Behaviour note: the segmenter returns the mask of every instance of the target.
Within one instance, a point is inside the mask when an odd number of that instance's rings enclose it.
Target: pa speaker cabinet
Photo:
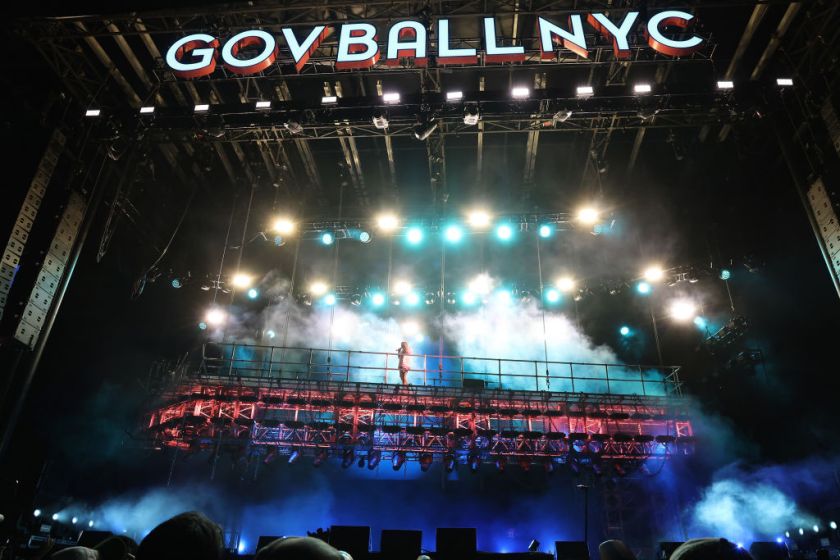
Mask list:
[[[334,526],[330,527],[329,544],[338,549],[349,553],[356,560],[368,557],[370,549],[370,527],[364,526]]]
[[[559,560],[590,560],[590,556],[588,547],[586,543],[581,541],[555,541],[556,559]]]
[[[444,560],[468,560],[476,556],[476,528],[438,528],[436,531],[436,558]]]
[[[749,551],[754,560],[788,560],[790,557],[787,547],[784,543],[758,541],[752,543],[749,549]]]
[[[383,557],[389,560],[415,560],[420,554],[421,550],[422,532],[411,530],[383,530],[381,534],[380,545],[380,550]]]
[[[659,542],[658,552],[657,556],[658,560],[669,560],[673,553],[677,548],[683,544],[683,542],[669,541]]]

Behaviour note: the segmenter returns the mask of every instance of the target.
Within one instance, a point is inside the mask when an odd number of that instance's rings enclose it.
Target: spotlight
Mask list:
[[[208,325],[213,326],[218,326],[224,324],[227,318],[227,315],[225,311],[217,307],[215,307],[208,310],[205,315],[205,321]]]
[[[399,280],[394,283],[393,288],[393,293],[400,295],[404,295],[408,294],[411,290],[411,285],[408,281],[404,280]]]
[[[657,265],[653,265],[644,270],[643,275],[644,279],[648,282],[660,282],[664,279],[665,275],[665,271],[661,267]]]
[[[744,547],[743,543],[740,543],[740,542],[736,544],[737,548],[739,549],[743,549]]]
[[[276,336],[276,332],[273,330],[270,329],[265,332],[265,336],[269,339],[274,339]]]
[[[313,467],[319,467],[327,460],[328,456],[328,451],[325,449],[321,449],[317,453],[313,462]]]
[[[153,114],[155,110],[155,106],[144,106],[139,109],[140,114]]]
[[[101,110],[99,109],[89,109],[85,111],[85,117],[99,117],[101,114]]]
[[[717,88],[720,90],[730,90],[734,88],[734,82],[732,81],[725,80],[723,81],[718,81],[717,84]]]
[[[554,227],[548,224],[544,224],[539,227],[538,232],[538,236],[545,239],[551,237],[554,231]]]
[[[469,291],[479,295],[488,295],[492,289],[492,280],[488,274],[482,273],[475,277],[468,285]]]
[[[477,125],[480,119],[480,115],[479,110],[477,106],[469,106],[464,109],[464,113],[463,120],[464,124],[468,126],[473,126]]]
[[[291,119],[284,123],[284,127],[292,134],[299,134],[303,131],[303,127],[300,122]]]
[[[198,328],[201,330],[206,330],[208,327],[207,323],[203,321],[201,321],[200,323],[199,321]]]
[[[336,96],[323,96],[321,101],[322,105],[334,105],[338,103],[338,97]]]
[[[552,119],[555,123],[563,123],[569,120],[574,113],[570,110],[561,110],[554,114]]]
[[[719,274],[720,279],[725,281],[730,279],[731,277],[731,271],[727,269],[722,269]]]
[[[600,213],[597,208],[591,207],[584,207],[577,211],[577,220],[586,225],[595,225],[599,221],[600,217]]]
[[[576,283],[574,279],[567,276],[565,276],[558,279],[557,283],[557,287],[561,292],[569,293],[573,291],[576,287]]]
[[[794,82],[792,78],[777,78],[776,82],[778,86],[783,87],[790,87],[794,85]]]
[[[463,304],[470,306],[475,304],[477,300],[476,296],[472,291],[464,292],[461,299]]]
[[[418,227],[412,227],[407,230],[406,236],[408,243],[415,246],[420,244],[423,240],[424,235],[422,230]]]
[[[320,240],[323,245],[327,245],[328,246],[333,244],[335,240],[335,238],[333,234],[329,232],[325,232],[320,236]]]
[[[247,292],[247,297],[252,300],[256,300],[259,296],[259,292],[258,290],[254,288],[250,288]]]
[[[363,230],[359,232],[358,233],[358,238],[361,243],[366,244],[371,242],[372,238],[371,234],[368,232]]]
[[[452,473],[455,468],[456,464],[455,456],[451,453],[444,454],[443,461],[444,469],[446,473]]]
[[[433,305],[435,304],[437,300],[437,296],[435,293],[431,292],[427,292],[425,295],[425,304],[428,305]]]
[[[59,519],[59,515],[58,513],[54,513],[51,517],[52,520],[54,521],[58,521]]]
[[[355,461],[354,449],[350,447],[344,449],[342,456],[342,462],[341,466],[345,469],[349,468]]]
[[[815,524],[812,528],[813,530],[813,532],[818,533],[819,531],[819,526]]]
[[[371,295],[371,302],[374,307],[380,307],[384,305],[386,301],[385,295],[379,292],[376,292]]]
[[[513,236],[513,230],[511,226],[506,224],[504,224],[497,227],[496,232],[497,237],[502,240],[506,241],[510,240]]]
[[[798,532],[800,536],[804,535],[804,529],[799,527]]]
[[[33,516],[36,517],[36,518],[41,516],[42,515],[42,511],[39,509],[35,509],[33,513]]]
[[[92,520],[90,520],[88,523],[88,527],[92,528],[93,526],[94,528],[95,522]]]
[[[393,214],[388,213],[386,214],[380,214],[377,218],[377,225],[380,230],[384,232],[391,232],[395,230],[399,227],[399,220],[397,216]]]
[[[686,322],[696,318],[697,308],[696,304],[689,300],[685,299],[678,299],[670,303],[669,312],[670,316],[675,320],[681,322]]]
[[[209,104],[196,104],[194,107],[194,112],[197,113],[207,112],[209,109]]]
[[[438,123],[436,120],[430,120],[425,122],[419,123],[414,127],[414,135],[416,139],[420,141],[424,141],[429,138],[433,132],[437,129]]]
[[[693,319],[694,326],[695,325],[698,329],[702,330],[706,330],[708,323],[706,319],[702,317],[698,316]]]
[[[236,273],[232,278],[231,282],[234,287],[238,289],[245,289],[251,286],[253,282],[253,276],[243,273]]]
[[[496,467],[499,472],[504,472],[507,464],[507,460],[505,456],[501,456],[499,457],[498,457],[495,463]]]
[[[480,469],[481,463],[481,459],[480,455],[476,453],[470,456],[469,461],[470,468],[471,472],[475,473]]]
[[[281,217],[274,220],[272,227],[273,231],[279,234],[284,235],[288,235],[293,234],[296,228],[296,225],[290,218]]]
[[[383,113],[377,113],[373,115],[372,121],[376,129],[384,130],[388,128],[389,122],[387,118]]]
[[[637,284],[636,287],[637,292],[644,295],[647,295],[651,293],[652,289],[651,285],[647,282],[642,281]]]
[[[382,98],[384,103],[389,104],[395,104],[400,102],[400,94],[395,92],[389,92],[383,94]]]
[[[583,98],[590,97],[594,94],[594,88],[591,86],[578,86],[576,90],[577,97]]]
[[[628,326],[622,326],[619,330],[620,334],[624,337],[628,337],[630,336],[632,331],[631,330]]]
[[[184,282],[180,277],[176,277],[172,279],[170,283],[172,288],[179,289],[184,286]]]
[[[782,537],[778,537],[777,536],[776,541],[778,544],[782,544],[784,539]]]
[[[459,226],[455,225],[451,225],[446,228],[444,232],[445,238],[448,242],[453,243],[457,243],[461,241],[463,237],[463,230]]]
[[[328,287],[326,283],[322,281],[315,281],[310,284],[309,289],[309,293],[314,296],[318,297],[327,293]]]
[[[633,89],[634,93],[639,94],[646,94],[652,92],[652,85],[645,83],[641,83],[639,84],[635,84]]]
[[[528,547],[529,552],[537,552],[539,548],[540,544],[539,540],[533,539],[530,543]]]
[[[332,306],[336,304],[337,300],[336,296],[333,294],[327,294],[323,299],[323,303],[328,306]]]
[[[511,94],[514,99],[523,99],[528,98],[530,94],[530,90],[526,87],[513,87]]]
[[[432,454],[428,453],[424,453],[420,455],[419,461],[420,467],[422,472],[427,472],[431,466],[433,462],[433,458]]]
[[[790,537],[790,532],[788,531],[785,532],[785,537],[789,539]]]
[[[484,228],[488,227],[490,225],[491,217],[489,213],[483,210],[473,210],[468,213],[467,217],[467,221],[470,226],[477,229]]]
[[[395,471],[399,471],[403,466],[406,460],[406,456],[404,452],[398,452],[400,451],[394,453],[392,457],[392,469]]]
[[[462,99],[463,97],[463,92],[461,91],[449,91],[447,92],[446,93],[446,100],[449,101],[457,101]]]
[[[381,452],[378,450],[370,450],[368,454],[368,469],[373,471],[377,467],[380,462],[381,458]]]
[[[545,291],[545,298],[548,303],[556,303],[560,301],[561,295],[559,291],[550,287],[549,289]]]
[[[836,530],[838,526],[836,522],[835,521],[831,521],[829,524],[829,526],[832,530]]]
[[[415,306],[419,305],[420,301],[420,295],[416,292],[412,291],[405,296],[405,301],[407,306],[415,307]]]
[[[263,110],[270,109],[271,105],[271,101],[257,101],[255,104],[255,108],[259,110]]]
[[[288,460],[288,464],[293,464],[298,460],[301,455],[301,454],[300,450],[296,449],[294,449],[291,453]]]

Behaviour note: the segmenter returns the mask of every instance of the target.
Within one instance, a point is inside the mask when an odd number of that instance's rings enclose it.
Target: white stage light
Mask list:
[[[463,92],[461,91],[450,91],[446,93],[446,97],[447,101],[457,101],[462,99],[463,97]]]
[[[150,114],[154,113],[156,107],[152,106],[145,106],[140,108],[140,114]]]
[[[288,235],[294,232],[296,228],[295,224],[290,218],[276,218],[272,225],[273,230],[277,233],[284,235]]]
[[[251,275],[243,273],[236,273],[232,278],[232,284],[235,288],[239,289],[243,289],[247,288],[251,286],[253,282],[253,278]]]
[[[386,214],[382,214],[377,217],[377,225],[379,229],[385,232],[390,232],[396,230],[399,226],[399,218],[393,214],[388,213]]]
[[[101,110],[99,109],[89,109],[85,111],[85,116],[88,117],[97,117],[101,115]]]
[[[561,291],[567,293],[571,292],[575,289],[576,283],[574,279],[567,276],[565,276],[558,279],[556,287]]]
[[[514,87],[511,93],[513,98],[518,99],[523,99],[528,98],[530,94],[530,90],[526,87]]]
[[[325,105],[330,105],[337,104],[338,100],[338,96],[323,96],[322,99],[322,104]]]
[[[639,94],[646,94],[652,92],[652,85],[645,83],[639,84],[634,84],[634,93]]]
[[[643,275],[644,279],[649,282],[659,282],[663,280],[665,276],[665,271],[661,267],[657,265],[653,265],[644,270]]]
[[[227,315],[225,311],[219,308],[211,308],[206,312],[205,316],[205,320],[207,324],[214,326],[218,326],[224,324],[227,318]]]
[[[600,217],[600,213],[598,209],[593,207],[584,207],[579,209],[577,213],[577,219],[582,223],[588,225],[595,225],[599,221]]]
[[[717,88],[720,90],[730,90],[734,88],[734,82],[732,81],[725,80],[723,81],[718,81],[717,84]]]
[[[323,295],[327,292],[328,288],[327,284],[322,281],[315,281],[310,284],[309,290],[310,294],[317,297]]]
[[[270,109],[271,105],[271,101],[257,101],[255,104],[255,108],[258,109]]]
[[[697,307],[695,303],[687,299],[678,299],[670,303],[669,310],[670,315],[675,321],[685,322],[693,320],[697,314]]]
[[[491,217],[489,213],[483,210],[474,210],[469,213],[467,217],[467,221],[470,226],[474,228],[485,228],[489,226],[491,221]]]
[[[205,112],[209,110],[209,104],[196,104],[194,108],[194,112],[197,113]]]
[[[778,78],[776,81],[777,85],[781,87],[790,87],[794,85],[794,82],[792,78]]]
[[[480,295],[488,295],[492,289],[492,280],[488,274],[480,274],[471,281],[468,285],[469,292]]]
[[[585,98],[594,95],[594,88],[591,86],[579,86],[576,90],[577,97]]]
[[[410,292],[412,287],[410,282],[403,280],[399,280],[394,283],[393,288],[393,293],[397,295],[404,295]]]
[[[395,104],[400,102],[400,94],[395,92],[389,92],[383,94],[382,98],[384,103],[389,104]]]

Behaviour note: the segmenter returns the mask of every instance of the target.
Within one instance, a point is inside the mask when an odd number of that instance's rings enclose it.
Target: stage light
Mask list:
[[[496,300],[505,305],[509,305],[513,303],[513,298],[511,292],[508,290],[500,290],[495,293]]]
[[[370,450],[368,453],[368,469],[373,470],[377,467],[380,462],[381,458],[381,451],[377,450]]]
[[[573,113],[571,110],[561,110],[554,114],[552,120],[556,123],[563,123],[567,121],[572,117]]]
[[[794,82],[792,78],[777,78],[776,82],[778,86],[783,87],[789,87],[794,85]]]
[[[209,104],[196,104],[194,107],[194,112],[197,113],[207,112],[209,109]]]
[[[501,456],[499,457],[498,457],[495,463],[496,467],[499,472],[504,472],[507,464],[507,460],[505,456]]]
[[[569,293],[573,291],[576,287],[576,283],[574,279],[567,276],[565,276],[558,279],[557,283],[557,287],[561,292]]]
[[[384,305],[386,301],[385,295],[379,292],[376,292],[371,295],[371,302],[374,307],[380,307]]]
[[[412,287],[410,282],[403,280],[398,280],[394,283],[392,292],[398,295],[405,295],[410,292]]]
[[[335,238],[333,234],[329,232],[323,232],[320,238],[321,243],[328,246],[333,244],[335,240]]]
[[[800,536],[804,535],[804,529],[799,527],[798,532]]]
[[[224,324],[227,318],[226,312],[220,308],[216,307],[208,310],[205,315],[205,322],[209,325],[214,326],[218,326]]]
[[[252,300],[256,300],[259,296],[259,292],[258,290],[254,288],[250,288],[247,292],[247,297]]]
[[[74,516],[74,517],[71,518],[71,523],[75,525],[78,521],[78,518]]]
[[[598,209],[590,206],[579,209],[576,215],[578,221],[586,225],[595,225],[600,219],[600,213]]]
[[[172,279],[170,283],[172,288],[179,289],[183,286],[183,282],[181,278],[176,277]]]
[[[377,226],[381,231],[386,232],[391,232],[395,230],[399,227],[399,219],[396,215],[389,213],[385,213],[378,216],[376,220]]]
[[[428,139],[431,135],[438,127],[438,123],[435,119],[430,119],[419,123],[415,126],[413,130],[415,138],[420,141],[424,141]]]
[[[646,94],[652,92],[652,85],[645,83],[641,83],[639,84],[635,84],[633,89],[634,93],[639,94]]]
[[[207,323],[203,321],[202,321],[198,323],[198,328],[203,331],[204,329],[205,331],[208,327]]]
[[[669,315],[675,320],[681,322],[685,322],[695,319],[697,312],[697,307],[695,303],[687,299],[679,299],[672,301],[669,307]]]
[[[303,127],[301,123],[295,120],[289,120],[284,123],[284,127],[292,134],[299,134],[303,131]]]
[[[538,236],[545,239],[551,237],[554,231],[554,227],[548,224],[544,224],[539,227],[538,232]]]
[[[251,275],[243,273],[236,273],[232,278],[231,282],[234,287],[238,289],[243,289],[247,288],[251,286],[253,282],[253,278]]]
[[[463,304],[470,306],[475,304],[477,300],[476,296],[472,291],[467,291],[462,294],[461,300]]]
[[[140,114],[153,114],[155,110],[155,106],[145,106],[140,108]]]
[[[474,126],[479,122],[480,118],[480,114],[479,110],[477,106],[468,106],[464,108],[464,113],[463,120],[464,124],[468,126]]]
[[[261,110],[270,109],[271,105],[271,101],[267,101],[261,100],[262,101],[257,101],[255,104],[255,108],[259,110],[263,109]]]
[[[545,291],[545,298],[548,303],[556,303],[560,301],[561,295],[559,291],[553,288],[550,288]]]
[[[401,325],[401,330],[403,334],[409,337],[414,336],[420,332],[420,326],[417,322],[411,321],[407,321]]]
[[[637,292],[643,295],[647,295],[651,293],[652,289],[651,285],[647,282],[642,281],[637,284],[636,287]]]
[[[446,100],[449,101],[457,101],[462,99],[463,97],[463,92],[461,91],[449,91],[447,92],[446,93]]]
[[[344,449],[342,456],[342,462],[341,466],[345,469],[350,467],[355,461],[354,449],[350,447]]]
[[[819,526],[815,524],[812,528],[813,530],[813,532],[818,533],[819,531]]]
[[[338,96],[323,96],[321,101],[322,105],[332,105],[337,104],[338,100]]]
[[[444,235],[446,240],[451,243],[457,243],[461,241],[463,237],[463,230],[459,226],[455,225],[451,225],[445,228]]]
[[[54,513],[51,517],[52,520],[54,521],[58,521],[59,519],[59,515],[58,513]]]
[[[469,292],[480,295],[488,295],[492,289],[492,280],[488,274],[482,273],[471,280],[468,285]]]
[[[730,279],[731,277],[731,271],[727,269],[722,269],[719,274],[720,279],[725,281]]]
[[[88,523],[88,527],[92,528],[93,526],[94,528],[95,522],[92,520],[90,520]]]
[[[734,81],[724,80],[722,81],[718,81],[717,84],[717,88],[720,90],[730,90],[734,88]]]
[[[788,531],[785,532],[785,537],[789,539],[790,537],[790,532]]]
[[[292,234],[296,230],[296,226],[295,222],[288,218],[284,217],[280,217],[275,219],[272,225],[273,231],[282,235],[288,235]]]
[[[405,297],[405,301],[407,306],[415,307],[420,304],[420,295],[416,292],[413,291],[408,293]]]
[[[101,110],[99,109],[89,109],[85,111],[85,117],[99,117],[101,114]]]
[[[741,549],[745,548],[744,547],[743,543],[740,543],[740,542],[736,544],[737,548]]]
[[[382,99],[384,103],[389,104],[395,104],[400,102],[400,94],[396,92],[388,92],[383,94]]]
[[[456,464],[455,456],[451,453],[446,453],[443,457],[443,461],[444,469],[446,473],[452,473],[455,468]]]
[[[392,469],[395,471],[399,471],[403,466],[406,460],[406,456],[404,452],[398,452],[400,451],[394,453],[392,457]]]
[[[309,289],[309,293],[314,296],[319,297],[327,293],[328,287],[326,283],[322,281],[315,281],[310,284]]]
[[[33,513],[33,516],[36,517],[36,518],[41,516],[42,512],[40,509],[35,509]]]
[[[366,244],[371,242],[372,238],[371,234],[368,232],[363,230],[358,233],[358,238],[360,242]]]
[[[702,330],[706,330],[708,323],[706,319],[702,317],[698,316],[693,319],[694,326],[695,325],[698,329]]]
[[[332,306],[336,304],[337,300],[336,296],[333,294],[327,294],[323,299],[323,303],[328,306]]]
[[[585,98],[594,95],[594,88],[591,86],[578,86],[576,89],[576,93],[577,97]]]
[[[665,275],[665,271],[661,267],[657,265],[653,265],[645,269],[643,273],[643,278],[648,282],[660,282],[664,279]]]
[[[513,230],[511,226],[506,224],[503,224],[497,227],[496,232],[497,237],[501,240],[506,241],[510,240],[513,236]]]
[[[265,336],[269,339],[274,339],[276,336],[276,332],[273,330],[270,329],[265,332]]]
[[[423,240],[424,235],[422,230],[418,227],[412,227],[407,230],[406,236],[408,243],[415,246],[420,244]]]
[[[425,295],[425,304],[428,305],[433,305],[435,304],[437,300],[437,296],[435,293],[431,292],[427,292]]]
[[[829,526],[832,530],[836,530],[838,526],[836,522],[835,521],[831,521],[829,524]]]
[[[419,460],[420,468],[422,472],[427,472],[431,466],[433,462],[433,455],[429,453],[424,453],[420,455]]]
[[[625,337],[629,337],[632,333],[631,329],[627,326],[622,326],[619,330],[621,336]]]
[[[384,130],[388,128],[389,122],[387,118],[383,113],[377,113],[373,115],[372,121],[376,129]]]
[[[530,94],[530,90],[526,87],[514,87],[511,93],[512,97],[516,99],[523,99],[528,98]]]
[[[487,211],[483,210],[472,210],[467,215],[467,223],[473,228],[479,229],[488,227],[490,225],[491,217]]]
[[[776,541],[778,544],[782,544],[784,539],[782,537],[778,537],[777,536]]]
[[[481,457],[478,453],[473,453],[469,458],[469,464],[471,472],[476,473],[480,469],[481,463]]]

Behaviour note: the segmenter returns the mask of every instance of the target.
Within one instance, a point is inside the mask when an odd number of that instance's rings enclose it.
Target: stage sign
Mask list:
[[[241,75],[249,75],[261,72],[274,64],[280,54],[277,37],[282,36],[285,46],[283,56],[292,61],[298,73],[325,39],[333,33],[338,34],[335,67],[340,70],[366,69],[376,65],[383,58],[386,65],[395,66],[410,58],[415,66],[424,67],[428,64],[430,30],[420,21],[408,19],[393,24],[388,28],[386,45],[381,50],[377,28],[369,23],[355,22],[334,26],[316,25],[303,36],[288,28],[282,28],[278,36],[262,30],[247,30],[230,37],[222,44],[219,38],[203,33],[191,34],[180,39],[168,49],[165,59],[169,68],[180,78],[196,78],[211,75],[216,69],[218,60],[230,72]],[[536,29],[542,60],[555,60],[560,49],[566,49],[585,59],[590,56],[584,23],[612,42],[616,58],[628,58],[632,54],[628,36],[640,23],[638,11],[629,11],[619,20],[610,18],[606,13],[571,14],[563,26],[544,17],[537,17]],[[695,16],[684,11],[666,10],[653,15],[644,25],[647,44],[650,49],[667,56],[676,57],[689,55],[702,47],[704,39],[696,35],[685,35]],[[479,63],[478,49],[459,46],[457,38],[450,37],[450,19],[442,18],[433,23],[436,48],[435,56],[438,65],[468,65]],[[482,20],[484,61],[489,64],[526,61],[525,47],[521,45],[505,45],[500,41],[495,17],[486,17]]]

